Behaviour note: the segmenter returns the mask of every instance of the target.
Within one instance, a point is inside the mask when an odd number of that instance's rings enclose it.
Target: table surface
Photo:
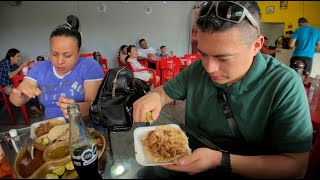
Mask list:
[[[147,123],[135,123],[131,129],[131,130],[124,132],[115,132],[108,133],[107,130],[100,126],[89,125],[89,127],[94,128],[102,134],[105,138],[107,142],[106,151],[106,157],[107,161],[104,163],[105,167],[102,176],[105,179],[117,179],[148,178],[172,178],[183,177],[188,176],[184,173],[180,173],[172,171],[165,169],[160,166],[143,166],[138,163],[135,158],[134,144],[134,140],[133,133],[136,128],[141,127],[147,126]],[[196,139],[205,146],[214,149],[219,149],[219,148],[199,134],[195,132],[176,119],[170,115],[162,111],[159,117],[152,125],[156,126],[159,125],[172,124],[176,124],[180,126],[183,131],[187,133],[188,137]],[[314,130],[320,132],[320,100],[316,110],[310,112]],[[5,152],[11,166],[12,168],[15,159],[17,155],[15,152],[8,144],[2,143],[2,146]],[[27,140],[30,136],[30,126],[23,128],[17,129],[18,134],[20,137],[22,142],[26,145]],[[8,132],[0,132],[0,138],[7,136],[9,136]],[[121,174],[117,174],[119,169],[123,168],[124,172]]]
[[[134,144],[134,140],[133,133],[136,128],[146,126],[148,125],[145,123],[135,123],[131,129],[131,130],[124,132],[115,132],[108,133],[107,130],[100,126],[94,126],[94,128],[102,134],[103,134],[107,142],[106,151],[106,160],[104,171],[101,176],[105,179],[114,178],[171,178],[175,177],[182,174],[187,175],[184,173],[180,173],[172,171],[165,169],[160,166],[143,166],[138,163],[135,158]],[[189,137],[191,136],[197,139],[204,144],[209,147],[213,149],[219,148],[207,140],[201,138],[201,136],[185,126],[170,115],[162,111],[159,117],[152,125],[153,126],[169,124],[176,124],[180,126],[183,131],[187,132]],[[9,144],[2,143],[2,146],[10,163],[12,168],[15,159],[17,155],[14,150],[10,148]],[[30,126],[25,128],[17,129],[18,134],[20,137],[22,142],[26,145],[27,140],[30,136]],[[0,132],[0,138],[2,137],[9,136],[8,132]],[[121,174],[117,174],[119,169],[123,168],[126,170]]]

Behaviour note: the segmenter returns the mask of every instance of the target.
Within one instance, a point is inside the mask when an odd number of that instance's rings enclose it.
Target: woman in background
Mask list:
[[[146,67],[140,64],[141,63],[137,60],[138,54],[136,48],[134,45],[129,45],[127,49],[127,54],[126,61],[131,64],[130,65],[133,70],[134,71],[142,69],[145,69]],[[145,71],[133,72],[135,78],[138,78],[142,80],[147,81],[153,78],[153,74],[150,71],[146,70]],[[156,76],[156,82],[157,84],[160,80],[159,76]],[[154,86],[154,84],[152,84],[151,88],[155,87]]]
[[[11,94],[12,90],[14,87],[12,79],[15,75],[17,75],[21,72],[24,67],[28,67],[30,60],[26,60],[19,66],[18,64],[20,60],[20,52],[18,49],[12,48],[8,50],[8,51],[5,58],[0,63],[0,84],[3,88],[6,94],[9,95]],[[31,116],[33,117],[37,117],[41,115],[41,111],[37,108],[38,103],[36,99],[30,99],[29,104],[30,104]]]
[[[126,45],[122,45],[119,50],[119,51],[118,55],[120,59],[120,63],[123,65],[127,64],[126,63],[127,51],[128,46]]]

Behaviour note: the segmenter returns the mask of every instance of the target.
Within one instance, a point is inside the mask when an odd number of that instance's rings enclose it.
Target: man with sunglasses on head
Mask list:
[[[200,175],[217,177],[224,176],[254,178],[303,178],[308,165],[309,152],[312,144],[312,126],[306,93],[300,78],[296,72],[271,56],[261,54],[260,50],[264,42],[264,37],[260,35],[260,10],[256,2],[252,1],[236,2],[207,2],[202,5],[197,22],[198,30],[198,50],[202,58],[181,71],[179,74],[162,86],[151,91],[133,104],[133,117],[136,122],[145,122],[145,114],[151,110],[153,120],[157,119],[163,106],[175,100],[186,100],[186,126],[193,130],[222,149],[218,150],[208,148],[199,144],[190,135],[189,144],[193,150],[192,154],[179,159],[176,165],[163,165],[164,168],[180,172],[186,172],[192,175]]]

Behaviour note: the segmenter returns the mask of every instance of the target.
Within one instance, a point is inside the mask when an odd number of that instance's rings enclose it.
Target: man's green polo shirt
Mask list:
[[[217,93],[216,86],[223,88],[227,93],[227,98],[235,120],[241,133],[248,142],[259,145],[264,145],[271,149],[272,153],[308,152],[311,148],[312,142],[312,126],[306,93],[300,76],[293,70],[272,57],[258,53],[255,58],[246,76],[229,87],[225,85],[214,83],[202,65],[201,60],[196,61],[182,71],[163,86],[166,93],[170,98],[177,100],[182,100],[186,99],[186,108],[185,113],[187,126],[206,136],[210,139],[214,139],[220,136],[231,137],[231,131],[227,121],[217,99]]]

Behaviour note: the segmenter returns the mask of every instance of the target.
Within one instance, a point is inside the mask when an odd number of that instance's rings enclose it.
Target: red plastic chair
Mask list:
[[[20,106],[20,109],[23,115],[25,123],[28,125],[30,122],[28,116],[27,110],[25,105],[21,105],[23,106]],[[12,77],[12,80],[15,87],[17,88],[22,80],[23,80],[24,76],[22,75],[16,75]]]
[[[120,60],[120,56],[118,56],[116,57],[118,65],[121,66],[127,66],[127,65],[122,63]]]
[[[181,58],[182,66],[181,64],[181,69],[186,67],[188,66],[195,61],[199,59],[201,59],[201,55],[199,54],[185,54],[183,58],[182,60]]]
[[[8,112],[11,122],[15,125],[16,123],[16,121],[13,114],[12,105],[3,88],[2,87],[1,85],[0,87],[0,101],[5,103],[6,108]]]
[[[93,58],[93,53],[90,53],[86,54],[81,54],[80,57],[87,58]]]
[[[107,73],[109,68],[108,61],[106,58],[101,58],[101,64],[104,74],[106,74]]]
[[[201,55],[199,54],[185,54],[184,57],[184,59],[191,59],[192,61],[192,62],[201,58]]]
[[[100,56],[100,61],[99,63],[102,67],[104,74],[106,74],[109,68],[107,59],[105,58],[101,55]],[[86,54],[81,54],[80,57],[87,58],[93,58],[93,53],[90,53]]]
[[[175,76],[180,72],[181,62],[179,58],[175,57],[171,57],[169,58],[161,59],[160,61],[161,79],[161,85],[162,85],[167,81],[171,79]]]
[[[170,57],[172,58],[168,58],[162,59],[160,61],[161,79],[161,85],[162,85],[167,81],[171,79],[179,73],[180,71],[181,66],[181,62],[180,58],[174,57]],[[174,106],[176,105],[176,101],[174,100],[173,104]]]
[[[132,68],[130,63],[127,63],[127,68],[133,72],[139,72],[147,70],[151,72],[152,74],[152,79],[151,77],[148,81],[144,81],[148,83],[153,83],[154,87],[155,88],[159,86],[160,86],[160,80],[157,84],[156,73],[156,71],[154,69],[148,68],[141,69],[137,70],[133,70],[133,68]]]

